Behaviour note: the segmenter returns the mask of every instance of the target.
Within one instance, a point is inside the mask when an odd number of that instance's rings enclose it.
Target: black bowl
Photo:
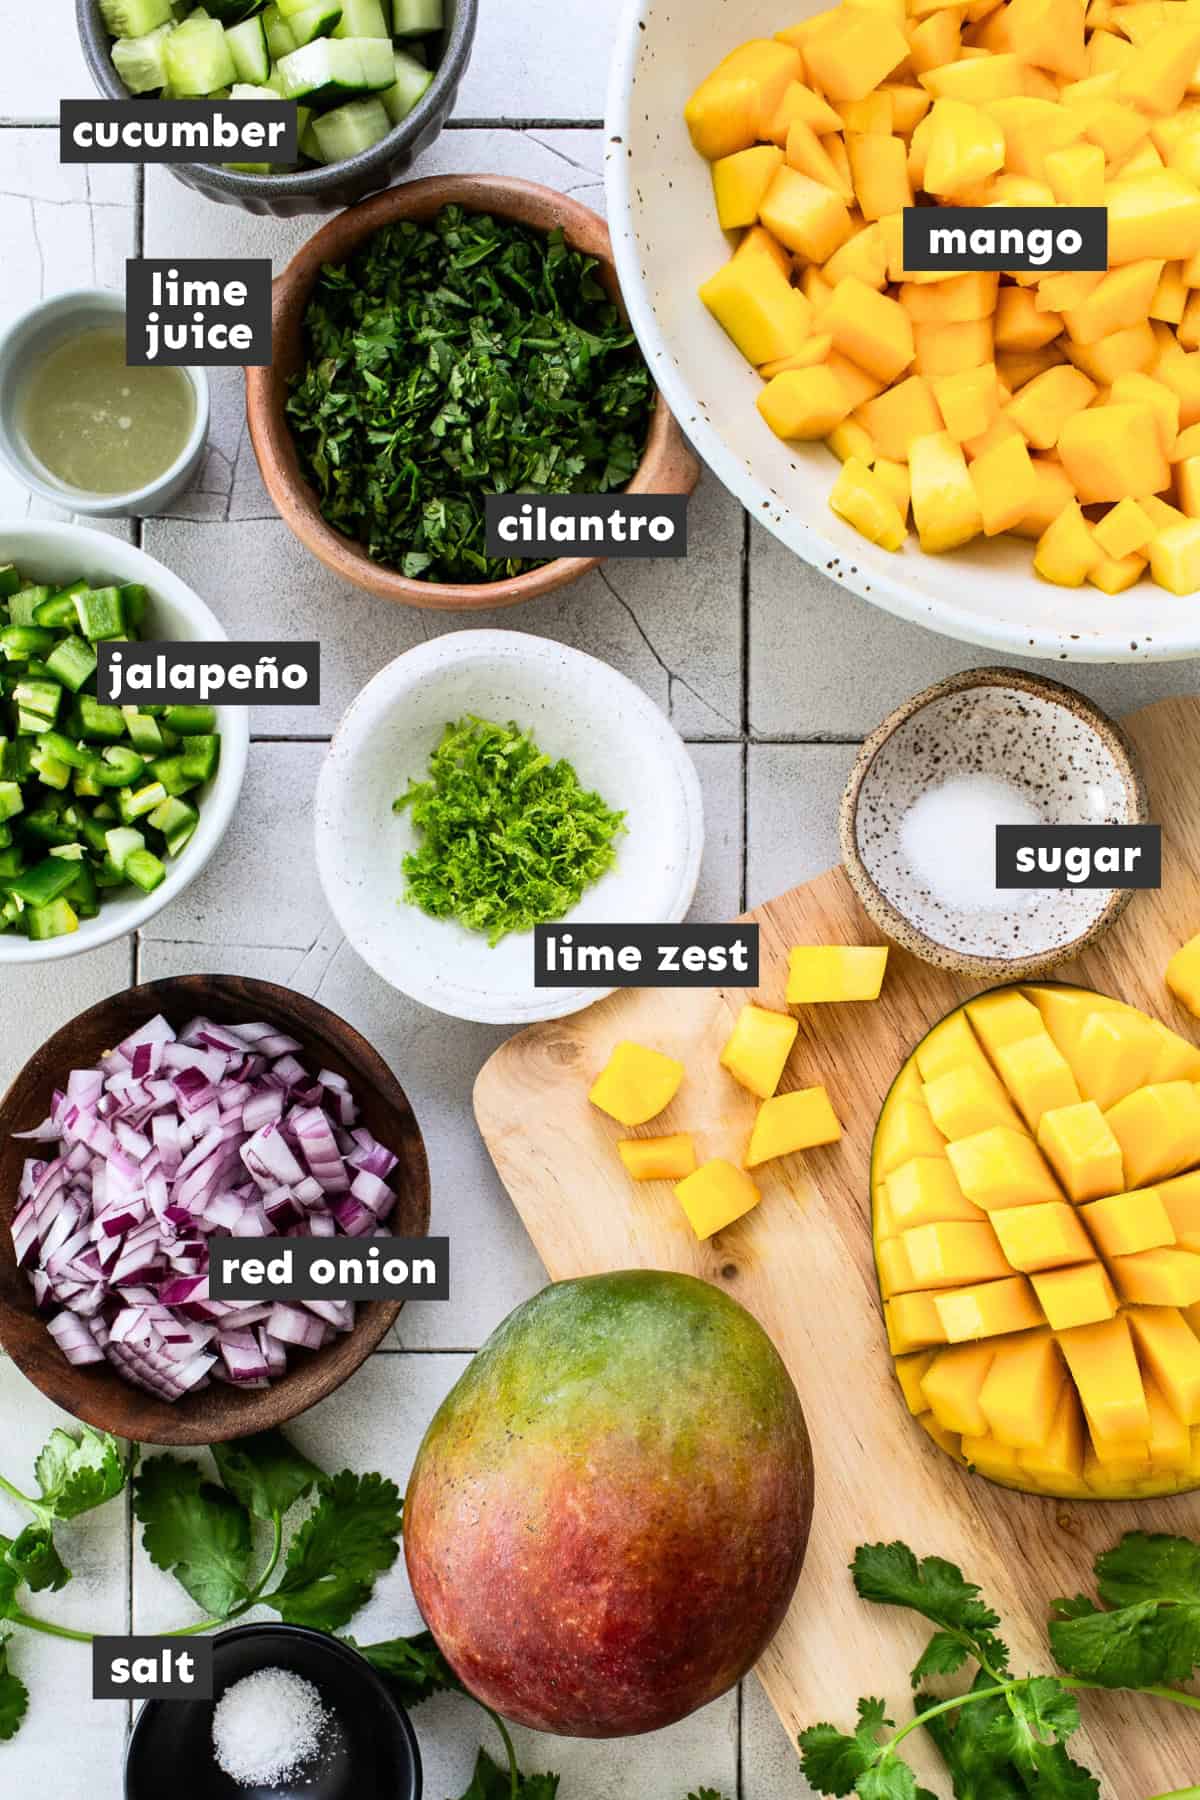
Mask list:
[[[136,1720],[126,1757],[125,1800],[234,1800],[420,1800],[423,1779],[417,1741],[407,1714],[393,1699],[382,1680],[364,1659],[333,1637],[299,1627],[266,1623],[236,1627],[214,1636],[214,1701],[148,1701]],[[282,1667],[310,1680],[336,1714],[339,1728],[317,1771],[277,1787],[241,1787],[219,1769],[214,1759],[211,1733],[214,1705],[231,1685],[246,1676],[268,1667]]]
[[[274,176],[260,176],[228,170],[217,164],[167,164],[180,180],[218,202],[241,206],[252,213],[282,217],[339,210],[388,185],[409,169],[417,157],[435,141],[452,110],[472,50],[477,22],[478,0],[445,0],[448,22],[442,38],[434,81],[412,112],[379,143],[338,164]],[[111,61],[111,38],[100,12],[99,0],[76,0],[77,23],[84,56],[99,92],[110,99],[131,98]]]

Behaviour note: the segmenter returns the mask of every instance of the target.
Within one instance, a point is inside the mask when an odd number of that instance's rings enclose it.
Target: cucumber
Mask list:
[[[275,0],[280,14],[286,21],[296,14],[304,11],[312,4],[314,0]]]
[[[379,98],[372,97],[350,102],[313,119],[313,129],[324,163],[338,163],[372,147],[390,133],[393,123]]]
[[[238,83],[233,86],[230,96],[232,100],[276,100],[280,97],[270,88],[252,84]],[[255,174],[269,174],[274,166],[269,163],[229,163],[222,166],[234,171]]]
[[[309,101],[312,105],[335,104],[368,92],[380,91],[392,85],[395,79],[392,46],[385,40],[322,38],[281,59],[278,65],[285,98]]]
[[[260,14],[234,26],[225,26],[226,41],[233,60],[239,84],[249,84],[260,86],[267,81],[271,71],[271,60],[266,31]]]
[[[392,33],[396,37],[420,36],[444,30],[444,9],[443,0],[392,0]]]
[[[309,109],[299,108],[298,111],[308,111],[308,118],[299,138],[299,149],[302,156],[320,164],[323,160],[321,149],[315,133],[315,115]]]
[[[302,11],[294,14],[286,22],[295,41],[295,47],[299,48],[319,38],[335,33],[342,15],[341,0],[321,0],[316,4],[311,4]]]
[[[262,17],[270,54],[275,62],[300,47],[287,21],[282,16],[276,3],[272,0],[263,13]]]
[[[237,78],[237,71],[225,32],[219,22],[208,17],[198,18],[193,15],[173,31],[165,43],[164,62],[169,86],[174,95],[184,98],[209,96],[219,89],[230,87]]]
[[[131,94],[142,94],[163,88],[167,81],[165,61],[165,43],[175,29],[173,21],[167,21],[152,31],[139,37],[120,39],[112,45],[112,59],[116,71]]]
[[[377,38],[390,40],[391,34],[380,0],[341,0],[342,16],[333,33],[335,37],[350,38]]]
[[[111,35],[118,38],[136,38],[144,36],[173,18],[171,0],[100,0],[101,15]]]
[[[414,108],[433,82],[433,74],[406,52],[397,49],[393,52],[395,76],[393,84],[379,96],[393,125],[399,124]]]
[[[238,26],[261,11],[262,0],[206,0],[206,9],[210,16],[214,17],[227,29]]]

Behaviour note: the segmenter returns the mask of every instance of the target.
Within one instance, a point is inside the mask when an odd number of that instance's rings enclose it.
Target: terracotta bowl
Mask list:
[[[624,312],[607,226],[598,214],[564,195],[532,182],[482,175],[432,177],[395,187],[339,214],[309,240],[273,284],[273,365],[246,369],[248,426],[264,482],[281,516],[304,545],[331,571],[373,595],[411,606],[452,611],[487,609],[522,603],[561,588],[597,567],[599,558],[559,558],[511,579],[491,583],[438,584],[410,579],[370,558],[364,548],[325,522],[314,491],[305,477],[284,412],[290,381],[304,361],[303,320],[309,298],[323,265],[344,263],[371,235],[399,220],[427,221],[449,204],[502,217],[545,232],[560,226],[573,247],[597,259],[605,287]],[[701,468],[659,393],[642,461],[627,491],[634,493],[691,493]]]
[[[430,1217],[429,1170],[421,1133],[403,1090],[381,1058],[361,1036],[332,1012],[300,994],[257,980],[197,974],[142,985],[104,999],[57,1032],[30,1059],[0,1103],[0,1343],[27,1378],[52,1401],[85,1423],[134,1441],[160,1445],[205,1445],[276,1427],[302,1413],[337,1389],[379,1344],[401,1310],[397,1302],[360,1303],[354,1328],[317,1352],[291,1351],[288,1373],[265,1389],[239,1389],[219,1383],[172,1404],[127,1383],[108,1363],[76,1367],[66,1361],[38,1313],[27,1274],[16,1266],[11,1230],[21,1166],[37,1146],[14,1140],[12,1133],[36,1126],[48,1113],[53,1090],[71,1068],[92,1066],[102,1053],[160,1011],[176,1026],[202,1012],[219,1024],[260,1019],[300,1040],[302,1061],[343,1074],[351,1084],[366,1128],[400,1159],[392,1179],[398,1198],[387,1223],[395,1235],[424,1236]]]
[[[1011,901],[991,910],[953,906],[911,865],[903,850],[901,824],[908,809],[921,794],[956,776],[976,775],[1003,781],[1048,824],[1136,824],[1148,821],[1147,795],[1132,745],[1123,730],[1081,694],[1050,679],[1002,667],[963,671],[915,696],[890,715],[864,743],[842,800],[839,825],[845,869],[857,895],[874,922],[901,946],[926,962],[963,974],[1004,980],[1031,979],[1078,955],[1113,925],[1133,896],[1130,889],[1013,890]]]

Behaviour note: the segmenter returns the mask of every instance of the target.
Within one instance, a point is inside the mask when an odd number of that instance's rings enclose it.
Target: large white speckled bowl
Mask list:
[[[1081,661],[1157,661],[1200,655],[1200,599],[1174,596],[1147,582],[1112,598],[1090,587],[1069,590],[1043,583],[1032,572],[1032,543],[1009,537],[979,542],[949,556],[926,556],[911,542],[897,555],[872,546],[828,510],[827,498],[838,466],[824,445],[788,445],[775,438],[754,408],[761,382],[698,300],[696,289],[729,255],[729,245],[716,220],[708,165],[693,150],[681,115],[689,94],[725,54],[750,37],[767,36],[822,8],[823,0],[628,0],[614,57],[606,133],[609,220],[625,301],[650,369],[681,426],[709,465],[746,507],[790,548],[855,593],[896,614],[962,640],[1008,652]]]

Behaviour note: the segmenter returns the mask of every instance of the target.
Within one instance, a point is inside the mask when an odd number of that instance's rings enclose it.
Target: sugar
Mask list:
[[[939,901],[954,909],[978,912],[1012,911],[1029,903],[1028,891],[998,888],[995,883],[995,832],[998,825],[1032,826],[1043,822],[1041,813],[1014,787],[1001,779],[980,774],[954,776],[922,793],[904,815],[900,829],[901,847],[914,873]]]
[[[270,1667],[251,1674],[232,1685],[215,1707],[213,1719],[213,1746],[219,1768],[239,1785],[275,1787],[296,1777],[317,1755],[331,1719],[314,1684],[284,1668]]]

